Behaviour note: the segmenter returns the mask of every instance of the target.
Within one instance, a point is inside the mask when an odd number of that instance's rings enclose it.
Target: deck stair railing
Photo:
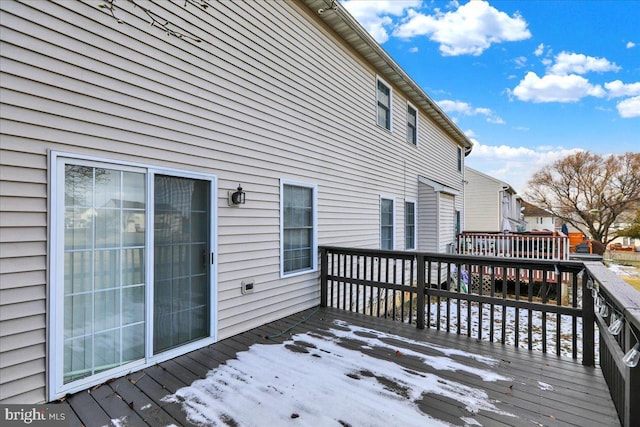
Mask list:
[[[321,305],[413,324],[419,329],[430,328],[480,339],[580,359],[583,365],[596,366],[595,325],[599,328],[599,360],[623,426],[640,425],[640,367],[630,368],[622,362],[622,357],[637,345],[640,334],[640,299],[622,291],[624,285],[609,274],[602,263],[560,260],[521,259],[502,257],[325,247],[321,247]],[[603,317],[600,310],[603,304],[625,320],[621,333],[614,337],[609,331],[611,317]],[[550,278],[555,275],[567,278],[567,286],[561,286]],[[569,292],[568,304],[561,303],[566,297]]]

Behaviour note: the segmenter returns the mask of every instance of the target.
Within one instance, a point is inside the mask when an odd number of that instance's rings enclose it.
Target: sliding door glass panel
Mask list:
[[[209,336],[210,290],[209,276],[210,204],[210,181],[160,175],[155,175],[154,182],[154,317],[153,349],[155,354]]]
[[[64,175],[64,281],[64,336],[63,373],[65,384],[144,357],[145,303],[145,221],[146,215],[145,174],[97,167],[65,164]]]

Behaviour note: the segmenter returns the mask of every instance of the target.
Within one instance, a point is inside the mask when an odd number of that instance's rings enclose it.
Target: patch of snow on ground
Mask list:
[[[554,389],[552,385],[542,382],[539,381],[538,384],[540,390],[547,391],[553,391]]]
[[[431,417],[420,410],[416,402],[428,394],[437,394],[463,403],[470,414],[486,411],[513,416],[499,409],[483,390],[455,382],[433,374],[411,371],[395,363],[370,356],[362,352],[362,348],[382,348],[422,358],[425,363],[435,363],[444,369],[469,369],[462,363],[440,356],[432,358],[411,351],[406,345],[420,346],[424,343],[353,326],[340,322],[335,329],[330,330],[331,337],[314,334],[296,334],[282,345],[254,344],[247,351],[238,353],[237,357],[209,372],[207,377],[177,391],[162,400],[181,404],[190,422],[202,425],[219,425],[280,426],[293,425],[334,426],[339,424],[357,426],[419,425],[446,426],[450,424]],[[474,373],[489,382],[506,378],[475,367]],[[355,350],[341,345],[344,340],[363,345]],[[464,354],[468,357],[477,358],[491,366],[491,359]],[[437,346],[443,355],[452,350]],[[473,418],[460,419],[468,425]],[[391,345],[389,340],[400,344]]]
[[[122,416],[122,417],[110,420],[110,426],[117,427],[124,427],[128,425],[127,418],[127,416]]]
[[[607,266],[608,269],[617,275],[621,276],[640,277],[640,273],[636,267],[631,266],[627,266],[610,262]]]
[[[148,404],[143,406],[140,408],[140,410],[144,410],[148,409],[152,407],[152,404]]]
[[[468,417],[461,417],[461,420],[465,423],[465,427],[477,426],[481,426],[483,425],[476,420],[472,418]]]

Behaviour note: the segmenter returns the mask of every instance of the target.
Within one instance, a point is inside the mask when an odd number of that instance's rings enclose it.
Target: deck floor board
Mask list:
[[[292,351],[306,352],[310,346],[300,334],[322,337],[333,337],[347,325],[355,331],[355,337],[339,339],[339,345],[350,350],[358,351],[369,357],[390,361],[417,375],[436,375],[444,381],[452,381],[484,391],[504,413],[485,411],[470,413],[462,402],[429,392],[414,403],[426,414],[457,426],[463,416],[483,426],[515,426],[524,425],[594,427],[620,425],[608,390],[599,368],[585,367],[579,361],[478,340],[461,335],[428,329],[418,330],[414,326],[333,309],[311,309],[262,326],[144,370],[102,385],[90,393],[80,392],[66,400],[80,421],[87,426],[101,425],[128,414],[133,425],[190,425],[179,404],[162,401],[164,397],[200,378],[205,378],[209,372],[255,344],[284,346]],[[486,362],[469,358],[468,354],[487,357],[495,360],[490,370],[508,379],[486,381],[473,371],[443,370],[424,361],[442,355],[441,348],[462,351],[463,355],[449,354],[449,358],[470,368],[487,369]],[[385,345],[368,346],[365,339],[374,337]],[[407,354],[393,350],[395,345]],[[552,387],[554,392],[545,391],[544,387]]]

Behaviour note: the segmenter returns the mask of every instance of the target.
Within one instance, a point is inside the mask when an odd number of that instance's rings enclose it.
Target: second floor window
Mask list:
[[[410,105],[407,105],[407,142],[417,146],[417,110]]]
[[[460,173],[462,170],[462,165],[463,163],[462,150],[459,146],[457,149],[457,169]]]
[[[382,80],[378,79],[377,82],[377,124],[382,127],[388,130],[391,130],[391,91],[390,87],[385,84]]]

